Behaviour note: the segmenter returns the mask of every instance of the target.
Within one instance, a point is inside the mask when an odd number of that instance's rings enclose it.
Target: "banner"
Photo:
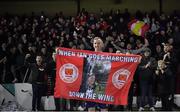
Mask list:
[[[56,98],[76,99],[81,100],[96,102],[108,104],[125,105],[127,104],[128,93],[133,76],[138,64],[139,64],[141,57],[142,56],[136,55],[131,55],[119,54],[111,53],[97,52],[82,50],[78,50],[63,48],[58,48],[57,50],[56,61],[56,77],[55,92],[54,94]]]

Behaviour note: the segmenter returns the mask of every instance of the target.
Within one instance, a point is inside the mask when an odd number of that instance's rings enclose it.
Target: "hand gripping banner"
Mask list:
[[[76,99],[81,100],[96,102],[108,104],[122,105],[126,105],[127,103],[128,93],[131,83],[134,74],[138,64],[139,64],[141,57],[142,56],[136,55],[131,55],[119,54],[111,53],[97,52],[82,50],[76,50],[64,48],[58,48],[57,50],[56,61],[56,77],[55,92],[54,94],[56,98]]]

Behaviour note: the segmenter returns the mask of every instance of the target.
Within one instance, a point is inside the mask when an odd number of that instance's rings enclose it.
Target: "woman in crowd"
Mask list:
[[[165,111],[171,111],[172,109],[172,103],[171,101],[174,88],[173,85],[174,81],[173,83],[174,79],[173,81],[173,75],[171,70],[169,66],[168,67],[166,63],[165,65],[165,61],[161,60],[158,61],[158,66],[155,72],[156,74],[157,90],[158,97],[159,97],[162,102],[162,110]]]

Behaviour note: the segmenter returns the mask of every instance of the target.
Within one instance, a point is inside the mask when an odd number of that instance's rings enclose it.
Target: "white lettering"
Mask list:
[[[75,53],[70,51],[59,51],[58,53],[59,55],[68,56],[75,56]]]
[[[127,62],[138,62],[139,58],[137,57],[123,56],[113,56],[109,55],[103,56],[105,55],[90,54],[83,52],[79,52],[67,51],[59,50],[58,53],[59,55],[68,56],[76,56],[84,58],[90,58],[91,59],[92,58],[98,60],[103,60],[112,61]]]
[[[96,94],[95,93],[91,94],[93,93],[86,93],[86,94],[85,98],[90,99],[96,99]]]
[[[106,95],[102,94],[98,94],[98,99],[104,101],[109,101],[113,102],[114,101],[113,96]]]

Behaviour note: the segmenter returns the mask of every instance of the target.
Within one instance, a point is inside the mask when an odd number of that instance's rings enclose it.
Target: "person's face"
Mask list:
[[[123,43],[122,41],[120,44],[121,47],[124,47],[125,45],[124,41]]]
[[[113,53],[113,48],[109,48],[109,52],[112,53]]]
[[[116,32],[112,32],[112,36],[115,37],[117,36],[117,33]]]
[[[136,45],[142,44],[140,43],[142,42],[138,39],[137,41],[136,39]]]
[[[32,46],[32,50],[35,54],[36,50],[36,47],[34,46]]]
[[[92,32],[89,28],[88,30],[88,34],[91,34]]]
[[[22,44],[18,44],[18,49],[22,49]]]
[[[73,42],[69,42],[69,47],[73,47]]]
[[[126,55],[130,54],[130,52],[126,52]]]
[[[53,46],[54,42],[51,40],[50,42],[49,40],[49,45],[52,46]]]
[[[72,49],[77,49],[76,45],[74,45],[73,44]]]
[[[165,53],[169,52],[170,48],[168,45],[165,45],[164,47],[164,51]]]
[[[146,57],[150,56],[150,52],[149,51],[145,51],[144,54],[145,58]]]
[[[124,39],[124,34],[120,34],[120,38],[123,39]]]
[[[37,64],[41,64],[42,62],[42,57],[41,56],[37,56],[36,59]]]
[[[95,82],[95,76],[93,75],[94,76],[90,76],[88,79],[88,84],[92,86]]]
[[[131,44],[127,44],[127,49],[131,49],[132,48]]]
[[[85,49],[84,45],[82,44],[81,43],[79,47],[81,50]]]
[[[6,43],[4,43],[1,45],[2,49],[5,49],[6,47]]]
[[[112,16],[109,16],[110,21],[112,18]]]
[[[16,50],[16,47],[14,47],[10,50],[12,54],[15,54]]]
[[[43,54],[46,54],[46,48],[42,48],[41,51]]]
[[[56,59],[56,53],[53,53],[52,56],[54,62]]]
[[[91,15],[90,20],[94,20],[94,16],[93,18]]]
[[[96,23],[96,28],[99,29],[100,28],[100,24],[98,23]]]
[[[158,67],[163,69],[164,67],[165,69],[165,65],[164,62],[160,61],[158,63]]]
[[[157,53],[161,52],[161,47],[162,46],[158,45],[156,47],[156,52],[159,52]]]
[[[134,43],[134,38],[132,36],[130,39],[130,43]]]
[[[91,29],[95,30],[93,29],[95,29],[95,25],[93,25],[95,24],[91,25]]]
[[[172,45],[173,43],[173,38],[170,38],[168,41],[168,43]]]
[[[96,52],[97,51],[102,51],[103,45],[102,41],[99,39],[95,40],[94,39],[93,46]]]
[[[31,51],[32,51],[32,47],[28,47],[28,50]]]
[[[120,22],[123,22],[124,21],[123,18],[120,18]]]
[[[103,34],[104,34],[104,30],[101,30],[100,33]]]
[[[121,51],[117,50],[116,53],[117,54],[122,54]]]
[[[175,26],[175,31],[178,32],[179,31],[179,27],[177,26]]]
[[[165,31],[163,30],[159,33],[164,36],[165,35]]]

